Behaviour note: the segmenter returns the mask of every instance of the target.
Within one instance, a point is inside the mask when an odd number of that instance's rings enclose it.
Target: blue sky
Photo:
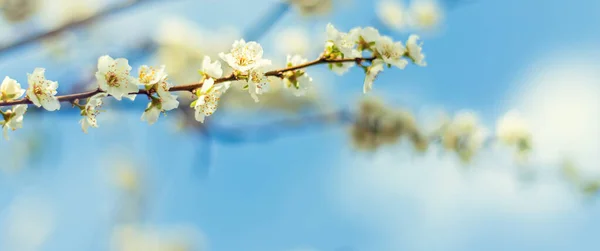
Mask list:
[[[13,144],[33,133],[42,131],[55,140],[43,147],[49,150],[36,162],[29,162],[26,169],[16,174],[0,173],[0,226],[8,226],[10,207],[20,198],[32,198],[54,215],[54,230],[41,250],[107,250],[110,234],[109,223],[120,198],[111,183],[113,161],[128,159],[139,166],[150,185],[144,223],[157,226],[190,225],[201,231],[210,251],[286,251],[301,248],[318,251],[405,250],[598,250],[597,234],[600,229],[600,207],[594,203],[585,204],[559,180],[552,178],[542,179],[527,189],[521,189],[508,156],[494,151],[484,152],[472,171],[464,174],[454,159],[430,153],[424,156],[411,156],[404,145],[385,149],[373,155],[352,151],[346,128],[337,126],[293,134],[268,142],[240,144],[208,144],[196,135],[173,132],[169,116],[151,127],[139,121],[141,111],[114,115],[115,122],[102,124],[87,135],[81,133],[77,117],[45,116],[41,120],[25,118],[24,129],[11,134],[11,141],[0,143],[0,161],[13,159]],[[598,134],[598,103],[600,34],[598,30],[600,2],[590,0],[478,1],[447,11],[441,32],[422,35],[428,64],[424,69],[411,65],[405,70],[386,70],[375,83],[373,95],[383,96],[388,103],[406,106],[418,113],[429,107],[443,107],[450,111],[469,109],[477,111],[485,123],[492,127],[496,118],[515,106],[530,115],[541,135],[540,142],[562,145],[572,139],[581,139],[582,143],[568,148],[585,166],[598,172],[598,144],[583,142]],[[77,67],[107,52],[119,56],[122,43],[154,31],[161,17],[176,15],[190,19],[207,29],[231,26],[244,30],[277,0],[246,0],[212,1],[205,0],[153,6],[117,17],[99,29],[107,34],[98,45],[85,45],[77,61],[58,64],[35,52],[35,47],[0,58],[1,72],[25,83],[25,74],[38,66],[47,67],[47,77],[67,84],[77,78]],[[295,14],[287,15],[260,41],[271,54],[277,32],[292,24],[319,29],[330,21],[342,30],[375,24],[374,2],[354,0],[336,10],[332,15],[308,21]],[[339,107],[353,106],[362,94],[362,72],[356,69],[341,78],[321,68],[309,70],[321,79],[328,97]],[[580,102],[577,109],[588,113],[564,111],[559,118],[537,116],[556,99],[556,106]],[[544,157],[565,151],[540,145],[537,167],[548,171],[553,159]],[[565,135],[572,124],[587,124],[580,131],[588,134]],[[555,122],[561,118],[577,121],[565,126]],[[395,39],[404,40],[409,34],[393,33]],[[208,163],[210,176],[199,175]],[[224,116],[219,118],[226,124],[237,120]],[[252,117],[250,122],[266,120]],[[198,154],[211,148],[210,154]],[[0,250],[12,250],[1,245]],[[548,81],[557,85],[545,86]]]

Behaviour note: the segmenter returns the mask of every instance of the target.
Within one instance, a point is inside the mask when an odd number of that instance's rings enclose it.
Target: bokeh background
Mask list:
[[[324,0],[198,0],[0,0],[0,77],[10,76],[26,86],[26,75],[36,67],[46,67],[46,78],[59,81],[59,94],[95,88],[92,78],[99,55],[128,58],[134,69],[143,64],[165,65],[175,85],[196,81],[202,56],[228,50],[235,39],[256,40],[264,46],[266,57],[281,65],[289,52],[315,59],[323,49],[325,25],[330,22],[343,31],[358,26],[372,26],[402,42],[411,34],[421,35],[428,67],[409,66],[404,70],[386,70],[375,82],[373,93],[362,94],[363,72],[356,68],[340,78],[321,65],[309,69],[315,88],[307,96],[297,97],[275,88],[256,105],[245,91],[233,90],[226,94],[217,113],[201,125],[187,112],[171,112],[152,127],[139,120],[145,106],[145,99],[109,104],[99,118],[99,127],[84,135],[78,123],[79,113],[65,105],[59,112],[49,113],[30,107],[22,129],[12,132],[10,141],[0,141],[0,251],[53,250],[98,250],[145,251],[149,250],[288,251],[507,250],[599,250],[600,208],[597,201],[600,173],[600,1],[588,0],[437,0]],[[426,152],[416,152],[407,140],[367,150],[357,147],[349,130],[353,122],[331,114],[356,114],[365,97],[381,99],[386,106],[409,110],[424,128],[433,125],[441,112],[473,111],[492,132],[497,120],[510,110],[518,110],[529,123],[534,143],[527,163],[516,161],[512,153],[493,143],[481,149],[468,164],[433,143]],[[574,170],[589,184],[582,189],[563,171]]]

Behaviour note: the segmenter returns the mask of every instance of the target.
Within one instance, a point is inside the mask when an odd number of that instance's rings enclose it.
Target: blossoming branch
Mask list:
[[[23,118],[29,104],[41,107],[48,111],[55,111],[61,108],[61,102],[67,102],[80,109],[82,118],[80,122],[82,129],[86,134],[89,127],[99,127],[96,119],[105,98],[111,96],[119,101],[123,98],[134,100],[137,95],[145,95],[150,100],[140,119],[153,125],[158,119],[160,114],[178,108],[179,102],[172,92],[185,91],[193,92],[196,98],[189,106],[195,110],[195,119],[201,122],[216,111],[221,95],[226,92],[233,81],[242,83],[256,103],[260,101],[258,96],[268,91],[270,77],[282,79],[285,87],[291,90],[297,96],[303,95],[311,87],[312,79],[304,69],[316,65],[327,64],[332,71],[340,76],[356,65],[362,68],[366,74],[363,87],[365,93],[371,90],[374,80],[386,66],[404,69],[410,61],[419,66],[426,66],[418,35],[411,35],[404,46],[402,42],[393,41],[390,37],[381,35],[374,27],[357,27],[346,33],[338,31],[332,24],[327,24],[327,38],[324,50],[320,57],[310,62],[298,55],[288,55],[286,68],[271,70],[271,60],[263,58],[263,49],[257,42],[240,40],[234,42],[229,53],[220,53],[219,57],[232,69],[232,73],[224,76],[221,61],[205,56],[199,69],[200,79],[197,83],[175,86],[169,82],[165,65],[155,68],[144,65],[139,68],[139,73],[137,78],[130,74],[132,69],[127,59],[121,58],[114,59],[107,55],[98,58],[98,69],[95,76],[99,88],[93,91],[57,96],[58,82],[45,79],[45,68],[36,68],[32,73],[27,75],[29,87],[25,91],[16,80],[6,77],[0,86],[0,107],[13,106],[7,110],[0,109],[3,119],[0,123],[4,132],[4,137],[8,139],[7,131],[22,128]],[[85,104],[79,103],[86,98]],[[364,56],[365,51],[370,55]]]

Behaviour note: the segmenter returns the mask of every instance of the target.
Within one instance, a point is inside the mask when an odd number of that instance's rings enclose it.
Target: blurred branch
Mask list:
[[[291,8],[291,4],[287,1],[281,1],[270,8],[268,12],[256,23],[252,26],[244,33],[243,38],[250,41],[255,41],[259,39],[265,35]]]
[[[150,3],[162,0],[131,0],[112,6],[101,11],[95,15],[76,21],[72,22],[60,27],[44,32],[37,34],[32,35],[18,41],[14,43],[1,47],[0,48],[0,54],[3,54],[9,51],[17,49],[28,44],[48,38],[52,37],[64,31],[90,24],[98,20],[108,16],[117,14],[130,9],[136,6],[140,6],[144,3]]]
[[[353,121],[353,115],[348,110],[341,110],[339,111],[302,116],[254,125],[249,125],[230,127],[212,123],[206,129],[208,134],[215,141],[227,144],[250,143],[261,143],[271,141],[280,138],[283,133],[291,131],[297,132],[300,129],[309,128],[313,126],[321,126],[333,124],[343,124]]]

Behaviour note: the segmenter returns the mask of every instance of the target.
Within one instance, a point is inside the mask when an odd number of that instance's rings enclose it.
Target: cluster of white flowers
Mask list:
[[[29,86],[27,90],[22,89],[20,84],[16,80],[6,77],[0,87],[0,106],[13,105],[11,109],[0,111],[4,119],[1,123],[6,139],[8,129],[15,130],[22,127],[23,117],[27,110],[27,105],[31,104],[49,111],[55,111],[61,108],[60,102],[69,102],[79,109],[82,118],[79,122],[85,134],[90,127],[98,128],[97,117],[103,104],[103,99],[111,96],[120,101],[124,98],[134,101],[137,95],[146,95],[150,101],[141,117],[142,121],[152,124],[156,123],[161,113],[175,109],[179,106],[178,97],[170,93],[176,91],[190,91],[196,96],[189,106],[195,110],[195,120],[202,122],[216,111],[221,97],[234,82],[241,82],[255,102],[259,101],[258,96],[269,90],[269,77],[279,78],[285,87],[297,96],[305,95],[312,85],[312,79],[304,68],[318,64],[329,64],[332,70],[341,75],[354,65],[360,65],[365,71],[364,93],[371,90],[373,82],[386,65],[403,69],[408,63],[408,59],[418,65],[425,66],[424,56],[421,51],[421,46],[418,42],[419,37],[415,35],[410,36],[405,46],[400,42],[395,42],[389,37],[380,35],[376,29],[371,27],[353,29],[347,33],[338,31],[333,25],[329,24],[326,29],[327,39],[324,51],[320,58],[311,62],[299,55],[288,55],[286,67],[278,70],[271,70],[272,61],[263,57],[263,48],[257,42],[240,39],[234,42],[228,53],[218,53],[219,56],[233,72],[225,77],[221,60],[213,61],[208,55],[203,58],[199,72],[201,76],[199,82],[176,87],[170,83],[164,65],[157,68],[143,65],[139,68],[139,77],[131,76],[132,68],[126,58],[113,58],[108,55],[99,57],[95,77],[99,88],[90,92],[56,97],[58,82],[45,79],[45,68],[36,68],[33,73],[27,75]],[[371,52],[370,57],[363,57],[364,50]],[[84,104],[80,104],[81,99],[87,99]]]
[[[444,148],[457,154],[462,161],[469,162],[478,151],[483,147],[488,135],[488,130],[480,124],[478,117],[474,112],[468,111],[462,111],[457,113],[451,121],[446,121],[440,131],[439,130],[440,135],[438,135]]]
[[[441,5],[435,0],[412,0],[410,5],[407,9],[400,0],[378,0],[376,7],[376,12],[379,19],[384,25],[397,31],[416,30],[429,30],[434,29],[439,26],[443,19],[444,14]]]
[[[426,67],[425,56],[422,52],[422,45],[419,41],[419,35],[410,35],[406,43],[406,48],[401,42],[397,42],[388,36],[381,35],[378,30],[372,27],[358,27],[351,30],[347,33],[338,31],[332,24],[328,24],[327,29],[327,41],[324,56],[324,58],[331,60],[337,60],[337,62],[329,64],[331,70],[340,75],[344,74],[350,68],[355,65],[362,66],[366,74],[363,89],[364,94],[371,90],[374,81],[380,72],[384,71],[384,66],[390,67],[394,66],[400,69],[404,69],[408,63],[408,59],[417,65]],[[368,58],[363,58],[363,51],[370,51],[372,56]],[[363,65],[363,61],[370,61],[371,65],[367,66]],[[344,60],[345,59],[355,59],[353,60]]]
[[[379,100],[366,98],[359,104],[359,108],[353,122],[350,132],[354,146],[362,150],[374,151],[384,146],[397,143],[403,135],[410,140],[415,150],[422,152],[426,151],[429,145],[438,144],[444,149],[457,155],[462,162],[468,163],[484,148],[493,142],[516,150],[517,161],[525,161],[532,148],[532,134],[526,121],[521,117],[517,111],[510,111],[497,121],[495,135],[489,133],[488,129],[481,123],[476,113],[469,111],[460,111],[451,118],[444,113],[440,120],[432,124],[431,129],[426,125],[418,125],[414,115],[407,110],[389,107]]]

